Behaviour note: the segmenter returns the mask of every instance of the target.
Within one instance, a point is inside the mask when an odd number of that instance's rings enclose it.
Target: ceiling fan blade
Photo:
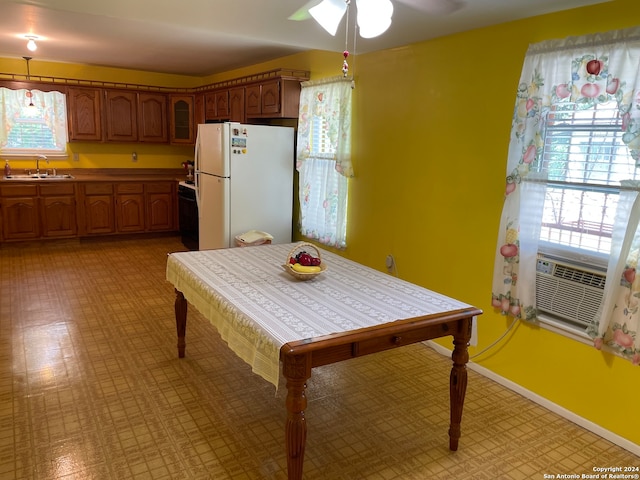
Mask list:
[[[409,6],[417,10],[430,14],[439,15],[449,14],[458,10],[464,6],[464,2],[460,0],[396,0],[399,2]]]
[[[309,9],[315,6],[321,2],[321,0],[311,0],[302,7],[296,11],[290,16],[288,18],[289,20],[300,21],[307,20],[312,18],[311,14],[309,13]]]

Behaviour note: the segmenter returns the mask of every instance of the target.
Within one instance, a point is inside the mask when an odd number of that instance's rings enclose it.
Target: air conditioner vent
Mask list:
[[[603,289],[605,284],[606,276],[583,270],[566,265],[559,264],[555,264],[554,277],[565,279],[571,282],[593,287]]]
[[[607,276],[603,273],[547,258],[541,257],[537,261],[536,284],[536,302],[538,310],[566,323],[583,327],[588,326],[595,316],[600,305]]]

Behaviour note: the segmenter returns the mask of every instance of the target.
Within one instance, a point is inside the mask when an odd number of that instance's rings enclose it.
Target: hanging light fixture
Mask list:
[[[26,93],[26,97],[29,99],[29,103],[28,107],[36,107],[33,103],[33,94],[30,88]],[[27,66],[27,81],[30,81],[30,72],[29,63],[32,58],[32,57],[25,56],[24,58],[26,62]]]
[[[39,38],[36,36],[30,35],[26,35],[28,36],[24,37],[28,39],[27,45],[27,49],[32,52],[36,51],[37,49],[37,45],[35,40]]]
[[[386,31],[391,24],[391,19],[393,12],[393,6],[390,0],[356,0],[357,10],[357,21],[360,33],[363,38],[372,38],[380,35]],[[350,0],[322,0],[322,2],[308,10],[311,15],[330,35],[335,36],[339,24],[347,11]]]
[[[314,19],[329,33],[333,36],[336,34],[338,26],[346,11],[348,3],[344,0],[323,0],[321,3],[309,9],[309,12]]]
[[[393,5],[390,0],[357,0],[357,21],[361,38],[371,38],[379,36],[387,30],[391,24],[391,19],[393,12]]]

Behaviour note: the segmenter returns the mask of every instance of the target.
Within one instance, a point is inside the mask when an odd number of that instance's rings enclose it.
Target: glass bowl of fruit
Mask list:
[[[299,280],[309,280],[316,277],[326,270],[326,265],[322,260],[320,251],[315,245],[305,242],[300,242],[292,248],[287,256],[286,262],[283,266],[288,273]]]

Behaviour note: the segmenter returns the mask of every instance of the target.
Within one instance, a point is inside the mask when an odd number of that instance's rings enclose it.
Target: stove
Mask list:
[[[189,250],[199,250],[199,230],[198,207],[196,197],[196,192],[195,185],[182,181],[178,184],[178,211],[179,229],[181,234],[182,242]]]

